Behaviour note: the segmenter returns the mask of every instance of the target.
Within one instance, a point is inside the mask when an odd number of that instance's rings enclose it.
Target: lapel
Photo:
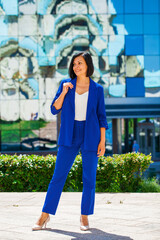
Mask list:
[[[92,109],[96,104],[97,95],[96,94],[96,83],[90,78],[89,94],[88,97],[87,108],[86,119],[88,118],[90,114]],[[69,89],[69,93],[68,98],[69,96],[70,103],[73,109],[74,113],[75,116],[75,95],[76,85],[77,77],[75,78],[74,79],[70,81],[73,85],[74,86],[73,89]]]

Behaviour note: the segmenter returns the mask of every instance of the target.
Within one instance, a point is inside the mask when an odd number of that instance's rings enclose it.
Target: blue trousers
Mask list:
[[[81,215],[89,215],[94,213],[95,192],[96,178],[97,164],[98,162],[97,151],[86,151],[84,148],[84,139],[85,121],[76,121],[75,119],[74,124],[73,139],[71,147],[63,146],[59,146],[56,163],[55,166],[54,173],[49,185],[44,204],[42,211],[51,214],[55,215],[58,205],[63,188],[68,174],[71,168],[76,156],[81,149],[82,158],[82,162],[83,172],[82,176],[83,184],[83,189],[81,205]]]

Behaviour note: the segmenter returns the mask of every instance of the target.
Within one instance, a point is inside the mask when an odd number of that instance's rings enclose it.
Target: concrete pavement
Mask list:
[[[56,216],[51,216],[51,220],[48,224],[46,230],[38,231],[32,231],[31,228],[36,221],[40,214],[46,193],[34,193],[0,193],[0,209],[1,213],[0,220],[0,239],[5,240],[78,240],[82,239],[89,240],[160,240],[160,194],[154,193],[96,193],[95,214],[89,216],[90,230],[86,232],[82,232],[79,228],[80,206],[82,193],[63,193],[60,202]]]

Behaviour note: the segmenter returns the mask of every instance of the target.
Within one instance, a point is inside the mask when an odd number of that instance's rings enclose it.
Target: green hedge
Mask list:
[[[56,160],[56,156],[50,155],[45,156],[31,155],[0,155],[0,191],[12,192],[33,191],[47,191],[48,185],[52,177],[54,170]],[[138,153],[127,153],[127,154],[108,156],[110,157],[100,157],[98,164],[97,173],[96,192],[133,192],[137,191],[139,186],[142,181],[142,174],[149,166],[151,162],[151,155],[146,155]],[[81,155],[77,155],[77,156],[67,178],[63,191],[82,191],[83,184],[82,181],[82,162]]]

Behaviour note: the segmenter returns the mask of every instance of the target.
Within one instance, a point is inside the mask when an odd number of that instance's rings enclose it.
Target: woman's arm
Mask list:
[[[55,101],[53,105],[56,109],[57,110],[61,109],[62,107],[65,96],[67,93],[70,87],[72,89],[73,88],[73,84],[72,84],[69,82],[66,83],[63,83],[63,89],[60,95]]]
[[[100,135],[101,133],[100,139],[99,146],[98,144],[98,149],[97,153],[98,157],[103,156],[105,153],[105,132],[106,128],[102,127],[100,129]]]
[[[60,95],[55,101],[53,105],[57,111],[58,110],[61,109],[61,108],[63,104],[64,99],[66,94],[65,94],[63,91]]]

